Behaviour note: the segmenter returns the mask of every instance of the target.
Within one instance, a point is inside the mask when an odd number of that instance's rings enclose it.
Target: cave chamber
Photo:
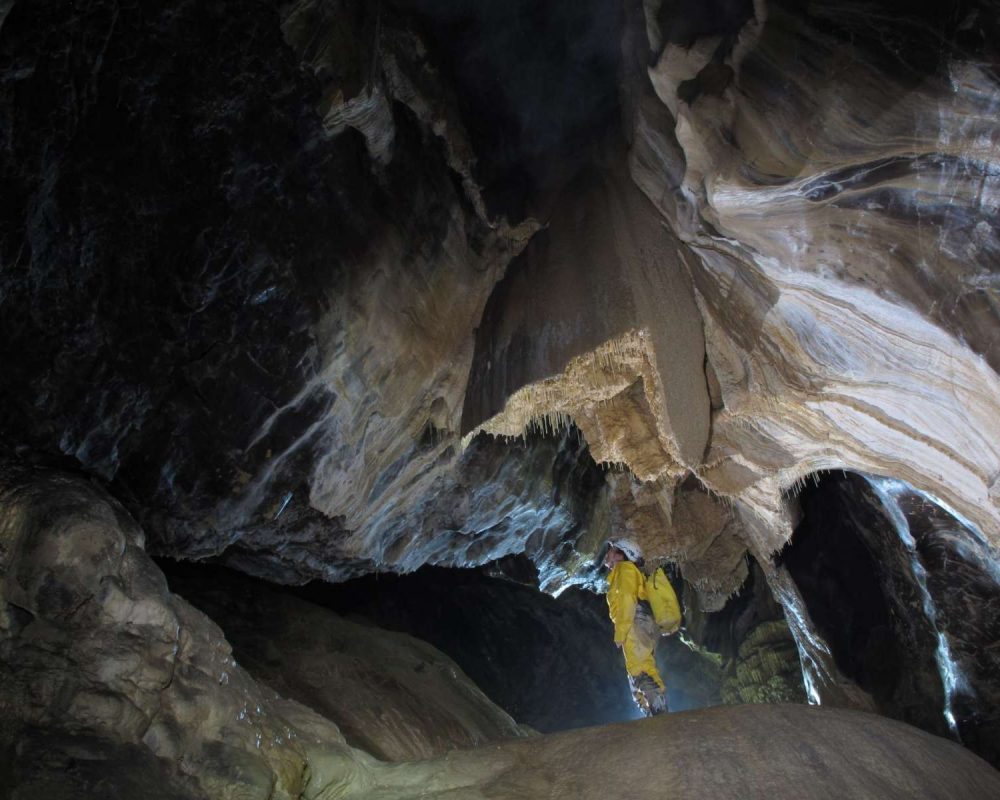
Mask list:
[[[622,797],[817,798],[1000,797],[1000,281],[1000,7],[996,1],[692,0],[203,0],[0,0],[0,800],[369,800],[606,797],[611,774]],[[683,608],[683,626],[655,649],[672,713],[638,720],[608,612],[603,554],[613,537],[641,551],[646,572],[663,566]]]

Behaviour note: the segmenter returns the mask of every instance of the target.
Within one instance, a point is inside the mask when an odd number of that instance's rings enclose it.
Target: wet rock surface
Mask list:
[[[305,0],[249,4],[96,0],[81,9],[51,0],[0,0],[0,453],[99,477],[145,533],[115,505],[53,480],[50,514],[61,519],[63,489],[112,536],[73,542],[81,563],[68,565],[46,547],[30,556],[60,564],[65,592],[18,585],[2,624],[38,668],[37,694],[12,678],[21,720],[45,740],[55,719],[103,725],[91,745],[73,744],[76,729],[51,731],[54,753],[87,747],[120,764],[140,733],[175,766],[148,762],[169,794],[173,768],[218,784],[244,778],[250,795],[272,779],[292,795],[299,767],[344,758],[362,775],[379,771],[349,750],[259,759],[249,729],[230,732],[235,690],[220,688],[228,715],[185,740],[189,692],[206,692],[228,656],[220,635],[142,566],[132,544],[148,535],[150,552],[183,559],[209,559],[286,584],[440,565],[469,567],[524,553],[545,590],[596,582],[592,560],[611,531],[636,539],[652,561],[679,565],[698,613],[722,612],[750,575],[749,553],[784,612],[811,698],[836,705],[881,709],[939,730],[949,708],[963,741],[996,759],[996,577],[1000,539],[1000,296],[998,290],[1000,7],[996,0],[951,3],[631,0],[578,3]],[[849,576],[774,562],[800,522],[796,491],[808,475],[842,469],[870,475],[902,545]],[[789,643],[771,615],[754,612],[725,638],[720,696],[772,699],[795,692]],[[889,532],[869,514],[869,497],[850,490],[851,511],[827,532],[869,531],[818,549],[847,564],[889,545]],[[95,633],[134,606],[143,610],[144,667]],[[104,664],[81,690],[61,688],[82,662]],[[72,571],[89,565],[106,579],[92,598]],[[170,679],[171,648],[177,648],[193,683]],[[847,595],[882,611],[823,610]],[[88,547],[125,540],[121,563]],[[186,645],[169,632],[176,619],[198,634]],[[222,754],[205,743],[231,736],[237,744]],[[175,683],[168,712],[150,710]],[[240,692],[265,691],[240,672]],[[261,721],[261,742],[281,735]],[[696,693],[716,692],[714,674]]]
[[[237,661],[261,684],[312,709],[335,723],[349,744],[386,761],[406,761],[427,758],[455,748],[466,748],[525,734],[513,719],[498,708],[456,663],[425,641],[346,619],[311,603],[226,570],[185,569],[168,565],[170,590],[194,605],[221,627]]]
[[[1000,639],[998,625],[1000,605],[1000,573],[997,569],[997,553],[980,535],[924,495],[906,493],[897,500],[906,517],[919,559],[926,572],[928,594],[934,605],[939,654],[944,640],[955,672],[944,679],[951,701],[951,710],[961,742],[995,765],[1000,765],[1000,680],[1000,655],[996,644]]]
[[[979,535],[932,501],[892,480],[838,473],[826,473],[800,493],[804,516],[791,545],[781,556],[802,592],[810,611],[844,673],[872,696],[879,711],[942,736],[951,736],[996,765],[996,671],[992,655],[998,635],[993,612],[1000,596],[994,555]]]

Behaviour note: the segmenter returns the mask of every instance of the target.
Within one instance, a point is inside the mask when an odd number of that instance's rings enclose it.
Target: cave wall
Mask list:
[[[547,590],[594,579],[590,560],[611,530],[639,539],[652,560],[679,563],[703,611],[719,611],[746,580],[749,551],[785,610],[812,698],[866,708],[883,692],[860,689],[828,645],[788,569],[771,561],[798,523],[791,489],[816,470],[847,469],[888,476],[947,505],[965,520],[948,534],[916,536],[937,512],[915,501],[908,524],[935,569],[929,590],[939,606],[992,605],[989,575],[1000,539],[997,348],[997,2],[955,4],[718,2],[698,11],[692,3],[627,0],[600,15],[568,2],[540,12],[514,36],[497,20],[523,20],[526,4],[381,3],[316,0],[254,3],[235,15],[225,2],[124,5],[101,0],[71,11],[51,0],[0,3],[1,178],[0,219],[0,447],[37,463],[60,464],[104,480],[147,530],[151,551],[182,558],[211,558],[288,584],[433,564],[466,566],[526,552]],[[987,645],[993,630],[979,615],[950,612],[951,638],[969,676],[994,672]],[[566,88],[549,114],[519,113]],[[584,110],[567,129],[551,128],[568,105]],[[958,709],[987,733],[993,713]],[[558,29],[561,43],[533,61],[529,56]],[[521,67],[547,64],[535,86]]]
[[[463,482],[460,434],[479,428],[516,437],[534,424],[577,422],[597,460],[622,464],[642,483],[625,505],[655,496],[664,520],[647,532],[658,558],[679,559],[673,520],[686,481],[724,501],[729,533],[704,565],[700,589],[718,605],[743,582],[734,555],[743,544],[761,560],[789,539],[794,524],[782,492],[816,469],[843,467],[893,475],[946,500],[997,543],[996,313],[990,266],[996,259],[993,3],[983,0],[939,20],[934,6],[915,7],[887,33],[880,10],[725,2],[704,15],[685,4],[627,2],[577,28],[569,5],[543,13],[511,52],[531,53],[536,38],[562,29],[568,38],[541,61],[543,87],[563,83],[582,113],[556,128],[558,104],[534,121],[519,103],[543,105],[518,69],[496,67],[503,84],[476,100],[480,76],[504,61],[504,30],[489,14],[524,21],[525,8],[303,1],[227,15],[223,4],[124,7],[102,2],[60,24],[59,3],[7,5],[0,36],[2,96],[6,109],[2,237],[5,364],[1,431],[7,448],[57,458],[104,477],[147,527],[154,551],[192,559],[229,553],[233,564],[288,581],[465,560],[480,563],[526,546],[461,548],[462,521],[414,541],[404,535],[444,485]],[[524,181],[517,201],[491,203],[479,186],[505,172],[538,168],[539,181]],[[568,574],[592,552],[593,535],[561,567]],[[514,180],[494,188],[498,197],[518,194]]]
[[[720,392],[712,439],[700,476],[710,489],[738,499],[756,550],[773,551],[791,535],[792,524],[780,492],[816,469],[846,467],[895,476],[945,499],[997,542],[996,372],[997,310],[991,275],[996,257],[996,5],[969,3],[946,12],[934,3],[901,10],[890,2],[862,7],[758,2],[737,36],[723,28],[682,43],[664,42],[652,8],[632,9],[633,41],[643,43],[654,66],[631,72],[631,174],[697,257],[688,262],[706,329],[707,354]]]
[[[916,554],[925,571],[927,594],[935,610],[934,617],[938,633],[938,654],[942,655],[942,636],[955,669],[944,681],[950,696],[950,710],[962,743],[995,765],[1000,764],[1000,715],[997,710],[999,664],[996,642],[1000,640],[997,610],[1000,599],[1000,573],[997,569],[998,552],[974,529],[927,496],[904,490],[895,495],[897,506],[905,516]]]
[[[143,532],[125,510],[97,487],[75,476],[43,472],[5,461],[0,496],[2,523],[2,647],[0,692],[4,757],[11,779],[4,789],[22,798],[47,788],[67,794],[66,784],[100,782],[116,762],[136,759],[118,780],[120,786],[134,786],[140,776],[155,777],[163,796],[204,797],[239,791],[247,797],[299,797],[309,780],[304,767],[312,759],[315,779],[325,784],[323,761],[332,766],[349,763],[352,755],[337,727],[310,710],[260,687],[234,660],[221,632],[208,618],[168,592],[164,578],[143,550]]]
[[[424,760],[447,750],[526,735],[513,719],[490,701],[451,660],[425,642],[349,622],[303,601],[238,581],[196,581],[184,588],[232,632],[237,651],[214,621],[169,589],[163,574],[145,552],[143,531],[123,507],[97,485],[79,477],[4,460],[0,472],[0,796],[14,798],[108,797],[217,798],[325,798],[375,785],[379,775],[393,774],[380,760]]]
[[[894,480],[840,472],[823,474],[799,493],[803,516],[790,546],[780,556],[800,589],[820,634],[826,639],[841,670],[872,696],[879,712],[958,740],[996,765],[996,666],[992,655],[997,637],[994,610],[1000,594],[995,552],[976,532],[930,499]]]
[[[4,378],[0,432],[7,449],[102,476],[145,525],[153,552],[188,558],[222,556],[241,568],[287,582],[342,578],[383,566],[485,561],[527,547],[542,560],[542,545],[587,521],[537,496],[499,512],[490,501],[514,480],[532,490],[535,466],[479,494],[473,484],[505,471],[497,448],[475,446],[464,460],[458,438],[462,400],[477,324],[490,289],[536,225],[529,220],[516,227],[489,216],[472,172],[475,159],[448,86],[404,10],[366,9],[365,4],[304,2],[293,6],[259,3],[235,16],[222,4],[98,5],[57,25],[64,8],[58,3],[18,4],[4,22],[0,46],[5,126],[2,293]],[[539,523],[517,540],[500,541],[496,531],[535,515]],[[427,513],[434,497],[462,495],[452,512]]]
[[[313,710],[335,724],[348,744],[385,761],[410,761],[426,759],[457,748],[467,748],[526,734],[513,718],[502,711],[456,663],[426,641],[341,617],[329,610],[235,572],[201,567],[184,569],[181,564],[164,564],[170,591],[194,605],[222,629],[233,650],[233,658],[262,685]]]
[[[787,702],[802,703],[807,701],[799,652],[780,603],[776,600],[763,571],[756,562],[751,562],[745,583],[720,611],[706,611],[701,604],[701,596],[686,579],[678,585],[683,586],[684,624],[683,637],[691,651],[716,659],[718,663],[718,701],[730,704]]]
[[[704,348],[700,318],[678,251],[678,243],[664,228],[655,209],[629,179],[620,146],[608,145],[597,166],[583,170],[557,196],[545,230],[537,234],[494,289],[480,325],[462,419],[463,432],[477,429],[517,437],[536,417],[571,418],[582,430],[598,462],[627,463],[637,476],[648,482],[667,474],[675,477],[699,462],[707,444],[709,402],[704,373]]]
[[[750,780],[775,797],[826,797],[830,789],[857,797],[908,797],[923,793],[946,798],[991,795],[1000,786],[998,774],[966,750],[890,720],[802,706],[754,706],[661,717],[644,725],[611,726],[531,739],[521,746],[499,744],[400,765],[387,765],[348,745],[335,725],[297,702],[278,696],[234,661],[228,641],[208,618],[168,590],[164,578],[144,552],[142,531],[122,506],[91,481],[6,461],[0,470],[0,670],[0,778],[0,795],[11,800],[117,797],[192,800],[199,798],[371,798],[403,800],[419,797],[515,798],[553,792],[591,798],[606,796],[607,762],[634,764],[623,784],[637,798],[660,796],[663,786],[647,777],[654,771],[684,793],[708,786],[716,797],[736,797]],[[304,624],[316,619],[297,602],[289,608]],[[389,680],[379,690],[396,699],[402,687]],[[242,601],[222,585],[221,604]],[[317,645],[295,634],[292,644],[308,649]],[[785,759],[789,748],[808,754],[809,758]],[[243,627],[242,634],[254,640],[258,633]],[[378,644],[401,639],[382,634]],[[254,624],[240,611],[238,624]],[[675,754],[664,768],[663,752]],[[308,671],[291,675],[289,686]]]
[[[490,577],[478,571],[425,568],[412,575],[372,575],[335,585],[315,583],[297,589],[296,594],[335,612],[386,630],[401,631],[427,642],[453,658],[483,692],[520,723],[545,732],[633,719],[635,712],[619,653],[614,648],[604,598],[571,587],[556,599],[539,592],[536,587]],[[214,581],[207,569],[166,566],[172,587],[188,598],[184,588],[204,596],[198,585]],[[238,576],[226,576],[228,584],[240,588]],[[231,609],[224,615],[227,620],[241,616]],[[240,637],[233,640],[239,654]],[[242,586],[241,595],[252,591]]]
[[[873,694],[880,711],[921,726],[941,736],[949,733],[943,714],[944,694],[934,657],[936,642],[933,628],[922,613],[919,593],[910,563],[898,535],[867,482],[859,476],[829,473],[800,492],[803,520],[781,558],[802,591],[817,626],[831,646],[834,656],[846,675]]]

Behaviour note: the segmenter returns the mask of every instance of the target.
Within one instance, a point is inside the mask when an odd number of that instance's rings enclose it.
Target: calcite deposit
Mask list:
[[[963,741],[996,763],[996,635],[989,617],[1000,588],[1000,5],[994,0],[795,3],[791,0],[454,0],[266,0],[237,8],[232,2],[94,0],[79,9],[54,0],[0,0],[0,455],[18,487],[44,466],[52,509],[28,489],[38,520],[83,514],[63,531],[76,557],[45,545],[24,556],[48,565],[25,585],[5,573],[5,659],[26,752],[72,752],[80,730],[55,730],[55,719],[112,720],[86,748],[117,765],[135,758],[160,775],[163,797],[181,796],[219,766],[289,794],[319,777],[306,751],[269,760],[228,716],[187,729],[194,689],[170,679],[179,653],[199,691],[231,711],[238,696],[261,696],[292,729],[323,730],[323,757],[379,772],[313,712],[273,697],[247,674],[222,668],[229,652],[210,622],[167,592],[137,553],[216,563],[282,584],[528,559],[534,588],[555,595],[574,585],[601,590],[600,549],[611,534],[633,538],[651,565],[668,565],[685,600],[691,657],[710,659],[703,697],[793,699],[881,711]],[[822,524],[804,486],[837,475],[850,512]],[[387,758],[431,755],[443,742],[424,734],[368,745]],[[316,652],[286,643],[303,670],[284,690],[325,704],[311,689]],[[832,592],[816,575],[837,575],[867,547],[884,560]],[[142,665],[117,639],[87,633],[128,622],[149,648]],[[864,626],[836,612],[840,596],[854,592],[880,604]],[[880,673],[859,646],[913,665]],[[11,659],[25,646],[39,670],[30,681]],[[212,749],[222,740],[249,759],[238,769]],[[106,578],[93,595],[74,571],[87,567]],[[65,574],[65,592],[45,589],[41,573]],[[80,692],[59,689],[82,663]],[[54,642],[30,650],[43,627]]]
[[[969,8],[946,23],[943,10],[921,9],[898,20],[896,50],[874,47],[886,23],[877,4],[872,10],[831,4],[804,12],[786,3],[759,3],[734,43],[719,35],[690,48],[667,41],[648,74],[649,85],[674,119],[673,130],[655,132],[675,142],[674,154],[683,154],[683,173],[651,159],[655,143],[644,105],[637,108],[631,174],[697,256],[689,262],[706,328],[709,358],[722,406],[713,418],[713,439],[699,475],[709,488],[740,500],[741,512],[764,518],[768,537],[754,544],[766,551],[790,532],[780,493],[817,469],[845,467],[894,476],[943,499],[975,522],[995,545],[998,540],[997,454],[996,297],[991,287],[996,267],[996,83],[991,71],[990,7]],[[679,89],[714,64],[728,65],[732,79],[719,91],[699,91],[685,102]],[[650,45],[659,44],[655,24],[646,25]],[[926,58],[915,54],[934,43]]]

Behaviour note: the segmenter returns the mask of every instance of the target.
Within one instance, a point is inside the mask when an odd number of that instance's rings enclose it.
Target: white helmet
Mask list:
[[[609,547],[613,547],[621,550],[625,555],[628,560],[634,562],[639,561],[642,557],[642,552],[638,545],[633,541],[627,538],[613,538],[608,541]]]

